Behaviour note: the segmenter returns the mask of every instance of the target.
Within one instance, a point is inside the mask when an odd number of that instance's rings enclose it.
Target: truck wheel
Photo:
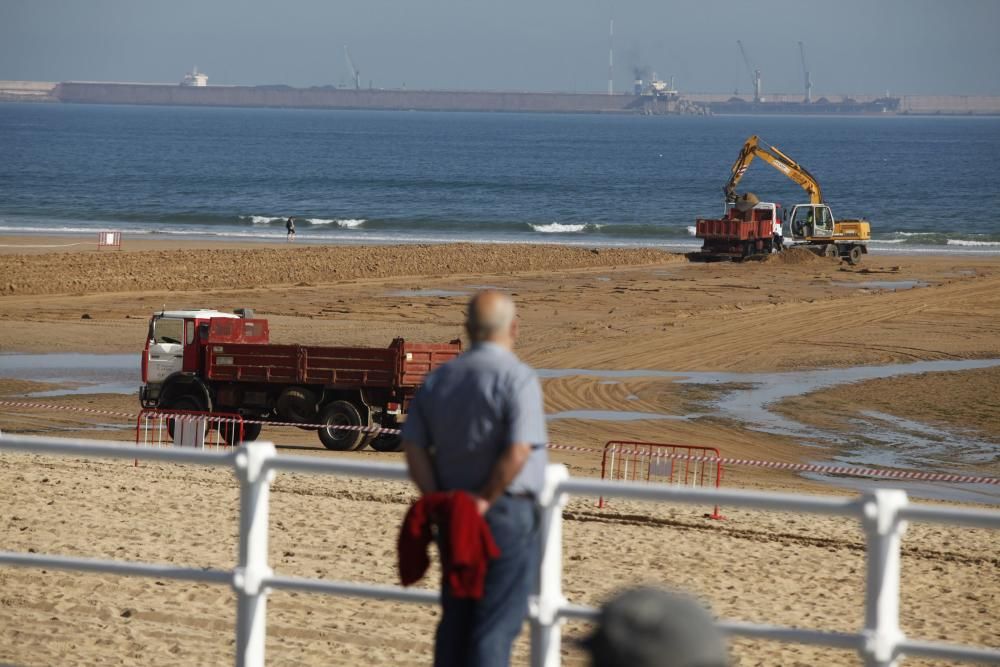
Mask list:
[[[358,448],[365,440],[367,434],[360,430],[337,428],[331,428],[331,426],[339,426],[362,427],[361,414],[353,404],[345,400],[338,400],[332,402],[323,409],[320,422],[329,426],[321,427],[318,432],[321,441],[327,449],[338,451],[346,451]]]
[[[836,258],[840,255],[837,247],[835,243],[826,244],[823,250],[823,256],[830,258]]]
[[[248,442],[255,441],[260,435],[263,425],[258,423],[244,423],[243,428],[243,441]]]
[[[220,421],[215,426],[221,439],[229,446],[238,446],[241,441],[241,430],[239,422],[232,422]]]
[[[165,405],[162,405],[157,408],[165,411],[189,411],[198,412],[205,411],[205,407],[202,403],[196,396],[188,394],[184,394],[168,400]],[[167,419],[167,432],[173,441],[175,428],[174,419]]]
[[[856,245],[851,247],[847,258],[850,265],[856,265],[860,263],[862,258],[863,252],[861,246]]]
[[[372,440],[371,445],[372,449],[379,452],[395,452],[402,451],[402,441],[399,434],[379,434]]]
[[[317,404],[317,400],[313,392],[301,387],[290,387],[285,389],[277,399],[276,404],[279,415],[288,421],[304,423],[315,423]]]
[[[233,422],[219,422],[217,425],[217,430],[224,441],[230,446],[237,446],[242,442],[250,442],[256,440],[259,436],[262,428],[261,424],[244,423],[242,430],[242,441],[240,438],[240,424]]]

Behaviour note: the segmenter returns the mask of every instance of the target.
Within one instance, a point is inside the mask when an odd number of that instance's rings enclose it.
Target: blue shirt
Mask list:
[[[486,483],[500,455],[513,443],[527,443],[533,448],[523,468],[506,490],[510,493],[539,493],[542,487],[547,457],[547,436],[541,387],[536,373],[509,351],[493,343],[478,343],[466,352],[430,373],[411,403],[402,430],[402,438],[417,446],[430,450],[437,484],[441,490],[458,489],[478,493]]]

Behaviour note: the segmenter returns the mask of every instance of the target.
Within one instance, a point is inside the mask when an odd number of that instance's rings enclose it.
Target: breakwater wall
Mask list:
[[[893,95],[900,100],[895,113],[906,114],[988,115],[1000,115],[1000,96],[972,95]],[[873,104],[884,97],[879,95],[840,95],[813,93],[814,102],[824,98],[830,106],[857,104]],[[727,102],[733,98],[733,94],[685,93],[683,98],[694,102],[711,105]],[[803,101],[803,94],[775,94],[766,94],[764,102],[779,105],[796,105]],[[737,97],[748,103],[753,99],[748,93]]]
[[[226,86],[184,87],[173,84],[78,82],[55,83],[23,81],[0,81],[0,101],[31,101],[112,104],[216,106],[406,110],[481,111],[632,114],[702,114],[711,106],[730,101],[732,94],[686,93],[679,99],[640,97],[626,94],[498,92],[481,91],[357,90],[328,87],[296,88],[285,86]],[[896,114],[1000,115],[1000,96],[972,95],[900,95]],[[777,108],[756,110],[749,113],[795,113],[803,95],[774,93],[766,96],[767,103],[774,103]],[[844,103],[869,104],[880,98],[876,95],[825,95],[816,93],[813,100],[826,99],[832,108]]]
[[[681,113],[692,106],[668,100],[619,94],[449,91],[363,90],[332,88],[296,88],[281,86],[223,86],[187,87],[174,85],[66,82],[56,86],[54,94],[61,102],[115,104],[347,109],[454,111],[546,112],[566,113],[657,114]]]

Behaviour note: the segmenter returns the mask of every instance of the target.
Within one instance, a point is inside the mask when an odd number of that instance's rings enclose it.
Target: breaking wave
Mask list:
[[[947,239],[947,245],[962,246],[1000,246],[1000,241],[982,241],[958,239]]]
[[[566,224],[555,222],[546,224],[533,224],[529,223],[529,225],[535,232],[548,233],[578,233],[591,230],[597,231],[602,225],[590,223],[586,224]]]
[[[363,219],[334,219],[312,218],[307,218],[307,220],[310,224],[315,226],[330,225],[334,224],[342,228],[349,229],[354,229],[363,225],[366,221]]]
[[[337,223],[341,228],[354,229],[362,226],[366,221],[363,219],[345,219],[341,220],[338,220]]]

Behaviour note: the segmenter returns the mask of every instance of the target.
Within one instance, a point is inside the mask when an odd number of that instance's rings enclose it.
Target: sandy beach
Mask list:
[[[291,246],[284,244],[221,244],[127,239],[121,252],[69,245],[81,238],[0,237],[0,353],[62,353],[139,354],[150,313],[163,307],[251,308],[270,321],[272,341],[285,343],[387,345],[393,337],[442,342],[459,336],[467,296],[483,285],[512,292],[519,305],[523,331],[518,354],[542,372],[548,413],[551,441],[585,451],[552,450],[574,475],[600,476],[600,448],[612,438],[711,445],[730,457],[792,462],[837,461],[883,446],[870,424],[901,438],[892,453],[930,469],[1000,476],[1000,367],[949,370],[949,362],[1000,359],[1000,257],[968,255],[868,255],[857,268],[798,252],[746,264],[699,264],[661,250],[518,245]],[[703,519],[704,508],[616,502],[599,511],[591,500],[575,499],[566,512],[564,589],[571,602],[597,604],[617,588],[641,582],[683,588],[706,600],[720,617],[838,630],[855,630],[863,620],[864,541],[854,521],[724,508],[725,522]],[[236,483],[228,473],[189,467],[5,455],[0,484],[12,501],[0,508],[3,549],[230,568],[236,551]],[[0,661],[21,665],[78,664],[220,665],[232,662],[233,595],[227,588],[0,567]],[[273,490],[271,563],[279,572],[394,584],[395,533],[414,491],[405,484],[282,474]],[[1000,645],[1000,568],[995,533],[916,524],[904,539],[903,627],[912,637]],[[418,606],[282,593],[273,595],[269,615],[269,664],[428,664],[437,610]],[[128,420],[0,407],[0,430],[132,440]],[[784,396],[768,408],[777,426],[767,433],[732,411],[705,407],[758,377],[802,381],[803,393]],[[858,665],[850,652],[740,640],[732,645],[736,665]],[[109,393],[26,398],[55,384],[0,376],[0,400],[34,400],[125,414],[138,410],[136,395]],[[725,487],[844,494],[851,490],[820,480],[748,466],[725,471]],[[312,432],[266,427],[262,436],[295,453],[397,462],[399,454],[326,452]],[[856,381],[809,385],[807,373],[923,363],[938,366]],[[940,448],[903,451],[903,436],[932,438]],[[564,665],[584,665],[583,656],[567,641]],[[526,642],[520,641],[516,664],[526,664]],[[573,623],[566,634],[579,637],[587,626]],[[948,664],[908,659],[906,665]]]

